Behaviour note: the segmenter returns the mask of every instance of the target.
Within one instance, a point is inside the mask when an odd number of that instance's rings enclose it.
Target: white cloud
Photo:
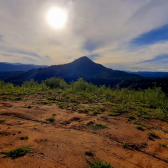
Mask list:
[[[150,67],[151,69],[154,65],[150,64],[145,65],[135,63],[151,59],[158,55],[168,53],[168,49],[167,48],[168,42],[162,43],[157,43],[153,45],[140,47],[135,50],[131,50],[129,46],[129,41],[134,38],[144,33],[168,23],[168,0],[107,0],[64,0],[60,1],[56,0],[8,0],[0,0],[0,23],[1,27],[0,32],[2,39],[0,39],[0,59],[4,61],[23,62],[24,54],[9,52],[12,50],[17,50],[36,53],[43,58],[34,58],[37,64],[46,64],[50,65],[56,64],[67,63],[81,56],[86,55],[97,54],[101,57],[96,57],[96,62],[112,67],[133,70],[131,69]],[[66,25],[62,30],[54,29],[47,24],[46,16],[47,12],[52,6],[57,6],[65,9],[68,14],[68,21]],[[97,44],[97,48],[92,52],[82,49],[87,40]],[[158,69],[164,69],[164,65],[155,65]],[[46,59],[46,55],[50,57],[50,59]],[[10,56],[4,56],[4,54],[9,54]]]

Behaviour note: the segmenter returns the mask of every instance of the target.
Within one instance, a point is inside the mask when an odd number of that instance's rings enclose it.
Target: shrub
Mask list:
[[[101,118],[107,120],[108,118],[108,117],[103,115],[102,117],[101,115]]]
[[[121,113],[111,112],[110,111],[108,115],[111,116],[117,116],[121,115]]]
[[[128,118],[128,122],[129,121],[137,119],[131,114],[129,114],[127,118]]]
[[[101,124],[102,123],[97,123],[93,125],[96,129],[97,128],[103,129],[107,128],[107,125]]]
[[[0,123],[5,123],[6,120],[0,120]]]
[[[163,142],[159,143],[160,146],[167,148],[167,144]]]
[[[54,122],[55,120],[55,118],[53,117],[49,118],[47,118],[46,121]]]
[[[4,151],[0,152],[0,153],[5,155],[5,157],[12,157],[10,158],[14,159],[18,157],[23,156],[26,154],[31,152],[32,150],[30,148],[24,147],[19,148],[13,149],[9,151]]]
[[[138,128],[136,129],[143,131],[144,131],[144,128],[141,126],[139,125],[135,127]]]
[[[20,140],[28,140],[29,139],[28,136],[23,136],[25,137],[20,137]]]
[[[94,160],[96,161],[92,162],[87,159],[86,160],[88,164],[89,164],[90,168],[113,168],[111,165],[111,164],[105,162]]]
[[[155,138],[159,138],[159,136],[154,132],[149,132],[149,136],[150,135]]]

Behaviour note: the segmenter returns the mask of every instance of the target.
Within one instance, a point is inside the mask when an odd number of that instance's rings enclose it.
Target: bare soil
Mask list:
[[[6,151],[20,147],[28,147],[32,149],[33,153],[26,154],[25,156],[17,158],[18,159],[4,158],[0,153],[0,168],[81,168],[89,168],[85,158],[92,160],[96,159],[110,163],[115,168],[164,168],[168,167],[167,158],[168,160],[168,149],[159,145],[159,142],[163,142],[168,144],[168,135],[163,130],[168,130],[168,123],[158,120],[140,119],[149,126],[143,131],[136,129],[136,125],[132,122],[128,122],[127,115],[123,115],[115,117],[108,116],[105,111],[102,115],[107,115],[108,119],[101,119],[102,113],[95,116],[90,116],[86,114],[80,113],[70,110],[60,109],[55,104],[51,105],[35,105],[34,100],[14,101],[16,102],[8,101],[4,101],[0,100],[0,120],[6,120],[6,122],[0,124],[0,151]],[[91,126],[95,123],[99,123],[106,124],[108,128],[102,129],[96,129]],[[56,113],[55,121],[51,123],[45,119],[52,117],[53,113]],[[154,132],[159,135],[160,138],[154,138],[149,135],[149,132]],[[29,140],[20,140],[20,136],[28,136]],[[33,105],[33,108],[22,108],[26,105]],[[93,153],[92,157],[87,153]],[[144,142],[149,145],[144,146]]]

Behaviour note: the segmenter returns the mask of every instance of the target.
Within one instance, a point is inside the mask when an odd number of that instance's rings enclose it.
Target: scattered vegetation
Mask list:
[[[37,104],[47,105],[56,104],[61,108],[78,111],[80,113],[86,113],[90,115],[95,115],[100,114],[106,111],[108,112],[109,116],[118,116],[130,112],[130,108],[134,112],[131,112],[132,116],[128,116],[128,121],[135,120],[135,115],[146,119],[153,118],[168,121],[168,98],[166,94],[162,92],[160,88],[156,88],[156,87],[143,90],[130,90],[126,88],[120,89],[117,85],[116,89],[113,89],[104,85],[99,87],[87,82],[80,78],[75,82],[66,83],[63,79],[59,78],[50,78],[40,83],[33,81],[35,80],[26,81],[20,86],[0,81],[0,99],[16,101],[25,99],[29,96],[33,94],[41,94],[46,95],[43,99],[36,101]],[[100,105],[96,107],[84,107],[83,104],[87,104],[95,103]],[[31,108],[34,106],[28,105],[30,106],[25,106],[25,108]],[[52,122],[55,119],[51,119]]]
[[[0,153],[5,155],[5,157],[11,157],[13,159],[17,158],[21,156],[25,156],[24,155],[31,152],[32,150],[30,148],[24,147],[19,148],[13,149],[9,151],[5,151],[1,152]]]
[[[55,118],[56,114],[53,114],[52,117],[46,119],[46,121],[53,122],[55,121]]]

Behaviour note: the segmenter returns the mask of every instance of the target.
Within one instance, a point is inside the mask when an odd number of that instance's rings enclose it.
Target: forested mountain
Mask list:
[[[5,73],[0,74],[1,79],[6,81],[7,82],[11,82],[17,84],[21,84],[23,81],[33,79],[36,81],[41,82],[41,81],[51,77],[60,77],[64,79],[64,80],[68,82],[77,80],[78,78],[82,78],[87,81],[95,84],[102,85],[106,84],[107,85],[111,85],[111,86],[115,85],[123,79],[128,78],[135,78],[139,77],[138,75],[116,70],[113,70],[105,67],[99,64],[94,63],[93,61],[88,58],[89,57],[84,56],[70,63],[62,65],[54,65],[44,68],[34,69],[14,75],[9,75],[8,73],[9,77],[7,78],[3,78],[4,74]]]

